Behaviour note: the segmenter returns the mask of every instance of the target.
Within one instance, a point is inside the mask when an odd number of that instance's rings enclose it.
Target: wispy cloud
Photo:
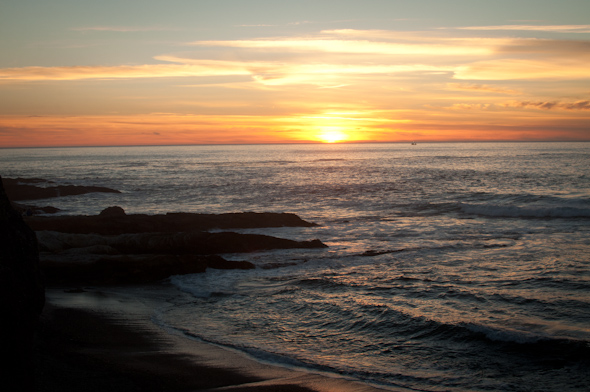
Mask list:
[[[457,67],[454,76],[455,79],[469,80],[532,80],[536,79],[547,80],[564,80],[589,79],[588,64],[583,58],[577,59],[555,59],[549,58],[542,60],[532,60],[524,59],[508,58],[503,59],[475,62]]]
[[[509,107],[528,108],[546,110],[555,110],[578,111],[590,111],[590,100],[579,100],[581,101],[571,102],[547,101],[515,101],[504,104],[504,106]]]
[[[235,48],[279,50],[290,52],[310,52],[389,55],[427,55],[450,56],[481,55],[488,55],[493,52],[489,47],[481,45],[472,45],[448,44],[444,45],[440,44],[383,42],[364,40],[351,40],[308,38],[284,38],[286,39],[213,41],[196,41],[189,44],[192,45],[206,47],[231,47]]]
[[[337,75],[361,75],[403,73],[412,72],[450,72],[449,68],[419,64],[402,65],[384,64],[332,64],[328,63],[312,64],[289,64],[278,62],[255,62],[187,59],[171,56],[157,56],[158,60],[180,63],[178,64],[160,64],[129,66],[78,66],[56,67],[28,67],[0,69],[0,82],[33,81],[53,80],[116,79],[223,76],[250,75],[254,80],[267,85],[279,85],[296,83],[326,85],[335,81]],[[339,88],[341,84],[333,84]]]
[[[484,84],[477,84],[455,83],[448,83],[447,85],[449,89],[454,90],[472,91],[488,93],[488,92],[501,94],[516,95],[522,94],[522,92],[515,90],[502,87],[495,86]]]
[[[128,66],[73,66],[51,67],[28,67],[0,69],[0,81],[31,81],[54,80],[113,79],[184,77],[226,75],[246,75],[250,73],[242,67],[236,67],[234,63],[219,61],[203,61],[199,64],[163,64]]]
[[[513,30],[522,31],[541,31],[545,32],[568,33],[590,33],[590,25],[496,25],[494,26],[476,26],[456,27],[452,29],[465,30],[488,31],[496,30],[509,31]]]

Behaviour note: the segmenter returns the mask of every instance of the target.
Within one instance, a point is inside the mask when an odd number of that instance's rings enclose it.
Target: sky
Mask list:
[[[0,4],[0,147],[346,142],[507,141],[590,141],[590,0],[355,0],[308,0],[286,1],[260,0],[74,0],[3,0]]]

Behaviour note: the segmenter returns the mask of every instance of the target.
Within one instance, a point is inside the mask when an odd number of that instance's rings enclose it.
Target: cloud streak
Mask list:
[[[60,81],[94,79],[115,79],[185,77],[227,75],[246,75],[250,73],[242,67],[230,62],[216,61],[202,61],[198,64],[163,64],[128,66],[77,66],[55,67],[28,67],[0,69],[0,81],[42,81],[47,80]]]
[[[531,59],[522,59],[509,58],[495,60],[475,62],[457,67],[454,76],[455,79],[470,80],[564,80],[588,79],[590,75],[588,71],[588,64],[583,58],[577,59],[552,59],[550,58],[541,60]]]
[[[157,56],[158,60],[173,62],[180,64],[161,64],[130,66],[82,66],[60,67],[29,67],[0,69],[0,82],[37,81],[60,81],[94,79],[174,78],[183,77],[222,76],[233,76],[246,75],[251,76],[254,80],[267,85],[292,84],[319,84],[324,85],[327,80],[337,75],[370,75],[415,72],[450,72],[451,68],[440,67],[420,64],[401,65],[339,64],[320,63],[316,64],[289,64],[278,62],[253,62],[187,59],[171,56]]]
[[[486,46],[444,45],[397,43],[360,40],[319,39],[312,38],[308,39],[255,40],[211,41],[196,41],[189,44],[191,45],[209,47],[225,47],[255,49],[278,49],[293,52],[310,52],[364,54],[397,55],[427,55],[450,56],[481,55],[488,55],[493,52]]]
[[[504,94],[513,95],[519,95],[523,92],[515,90],[484,84],[476,84],[454,83],[449,83],[447,87],[451,90],[466,91],[482,92],[487,93],[491,92],[492,93]]]
[[[453,28],[459,30],[486,31],[538,31],[545,32],[568,33],[590,33],[590,25],[498,25],[496,26],[475,26],[459,27]]]
[[[531,109],[552,110],[579,111],[590,111],[590,100],[579,100],[581,101],[571,102],[547,101],[538,101],[536,102],[528,101],[510,102],[505,104],[504,106],[508,107],[527,108],[525,109],[533,108]]]

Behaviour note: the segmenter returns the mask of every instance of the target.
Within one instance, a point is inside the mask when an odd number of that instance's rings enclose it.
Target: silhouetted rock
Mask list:
[[[315,248],[323,248],[328,247],[319,240],[299,241],[258,234],[243,234],[232,232],[204,232],[154,233],[132,233],[113,236],[105,236],[93,234],[74,234],[42,231],[37,233],[39,241],[39,247],[41,251],[57,254],[68,252],[82,259],[86,254],[183,254],[206,255],[224,253],[246,253],[272,249]]]
[[[274,249],[309,248],[322,248],[327,247],[320,240],[296,241],[264,235],[240,234],[233,232],[207,232],[212,229],[289,227],[310,227],[318,225],[303,220],[295,214],[281,213],[256,213],[252,212],[217,214],[169,213],[164,215],[126,214],[122,207],[114,206],[105,209],[97,216],[37,216],[25,212],[25,220],[37,234],[41,256],[41,263],[49,284],[70,284],[74,285],[95,284],[146,283],[163,279],[171,275],[204,272],[207,268],[234,269],[255,268],[251,263],[225,260],[217,254],[252,252]],[[13,195],[25,199],[49,197],[55,193],[79,194],[96,191],[107,192],[119,192],[107,188],[91,187],[55,186],[39,187],[32,185],[46,182],[41,179],[10,179]]]
[[[35,330],[44,304],[44,288],[41,277],[36,238],[35,234],[24,222],[20,214],[13,209],[4,189],[0,177],[0,314],[3,319],[0,323],[1,355],[3,360],[0,369],[3,390],[32,390],[34,386],[34,371],[33,348]]]
[[[229,261],[217,255],[191,255],[187,254],[181,255],[141,254],[143,255],[120,255],[114,256],[104,255],[98,256],[95,260],[83,262],[73,259],[69,261],[48,259],[42,262],[47,280],[53,284],[68,285],[103,285],[138,284],[153,283],[174,275],[178,275],[205,272],[207,268],[222,269],[253,269],[254,265],[245,261]]]
[[[118,206],[113,206],[107,208],[102,211],[101,211],[99,215],[105,217],[109,217],[126,216],[124,209]]]
[[[32,184],[39,184],[41,183],[52,184],[52,182],[41,179],[31,179],[15,178],[17,179],[6,178],[4,181],[5,190],[10,200],[16,201],[23,200],[32,200],[50,198],[64,196],[78,195],[95,192],[112,193],[121,193],[120,191],[110,188],[94,186],[57,185],[41,187]]]
[[[244,261],[228,261],[217,254],[224,253],[241,253],[275,249],[308,248],[326,248],[320,240],[304,241],[297,241],[264,235],[244,234],[229,232],[130,233],[113,236],[93,234],[78,234],[41,231],[37,233],[41,254],[41,263],[49,284],[70,284],[74,285],[93,284],[117,284],[154,282],[174,275],[205,272],[206,268],[223,269],[247,269],[254,268],[254,264]]]
[[[22,215],[29,216],[41,214],[52,214],[56,213],[60,211],[57,207],[47,206],[42,207],[31,205],[12,202],[12,205],[15,210]]]
[[[119,207],[109,207],[97,216],[28,217],[27,221],[36,229],[41,253],[41,263],[49,284],[71,284],[75,285],[94,284],[150,283],[172,275],[204,272],[207,268],[230,269],[255,268],[251,263],[224,260],[219,254],[252,252],[276,249],[309,248],[326,248],[320,240],[298,241],[257,234],[243,234],[232,232],[208,232],[203,229],[234,227],[314,226],[293,214],[260,213],[204,214],[128,215]]]
[[[112,235],[128,233],[170,232],[181,232],[201,230],[241,228],[286,227],[312,227],[318,225],[303,220],[295,214],[283,213],[263,213],[246,212],[242,213],[210,214],[182,213],[169,213],[164,215],[126,214],[87,216],[43,216],[27,218],[27,223],[36,231],[46,230],[73,233],[93,233],[107,235]]]

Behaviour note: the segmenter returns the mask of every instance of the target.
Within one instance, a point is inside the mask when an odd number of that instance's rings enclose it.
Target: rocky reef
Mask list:
[[[32,216],[25,219],[36,232],[39,243],[41,264],[47,280],[51,285],[127,284],[156,282],[172,275],[205,272],[207,268],[222,269],[252,269],[254,265],[246,261],[229,261],[218,255],[228,253],[244,253],[275,249],[309,248],[326,248],[320,240],[296,241],[267,235],[238,233],[231,231],[207,231],[214,229],[293,227],[311,227],[316,225],[303,220],[294,214],[280,213],[244,213],[210,214],[175,213],[159,215],[127,215],[123,209],[115,206],[104,210],[97,216]]]
[[[281,213],[258,213],[252,212],[217,214],[173,213],[156,215],[128,214],[121,207],[112,206],[93,216],[81,215],[77,216],[45,215],[56,211],[50,207],[43,208],[15,204],[13,200],[32,200],[96,192],[121,193],[114,189],[92,186],[56,185],[50,181],[38,178],[15,178],[4,180],[6,192],[27,223],[35,232],[39,242],[40,264],[48,285],[90,285],[144,283],[156,282],[172,275],[204,272],[207,268],[230,269],[245,269],[254,268],[254,264],[244,261],[229,261],[218,255],[229,253],[243,253],[274,249],[307,248],[320,248],[327,247],[320,240],[296,241],[265,235],[243,234],[223,230],[243,228],[309,227],[317,225],[303,220],[295,214]]]
[[[312,227],[318,225],[303,220],[295,214],[283,213],[257,213],[253,212],[213,214],[179,213],[170,213],[158,215],[133,214],[127,215],[121,207],[109,207],[98,215],[92,216],[35,216],[27,218],[27,223],[36,231],[46,230],[73,233],[91,233],[107,235],[130,233],[166,232],[168,233],[216,229],[282,227]]]
[[[155,282],[173,275],[205,272],[207,268],[222,269],[251,269],[256,267],[248,261],[229,261],[218,255],[224,253],[243,253],[274,249],[309,248],[322,248],[327,247],[319,240],[297,241],[265,235],[199,231],[172,232],[130,233],[111,235],[88,233],[67,233],[55,231],[37,231],[42,266],[48,282],[52,284],[82,285],[89,284],[127,284]]]
[[[3,180],[6,194],[11,201],[34,200],[65,196],[78,195],[95,192],[116,193],[121,193],[120,191],[110,188],[95,186],[56,185],[52,182],[47,180],[36,178],[31,179],[19,178],[6,178]],[[44,186],[36,186],[40,184]]]
[[[35,233],[27,226],[18,212],[13,209],[0,179],[0,312],[2,319],[0,330],[2,365],[2,387],[6,390],[33,390],[34,384],[34,363],[33,348],[35,330],[43,307],[45,298],[43,281],[42,281]]]

